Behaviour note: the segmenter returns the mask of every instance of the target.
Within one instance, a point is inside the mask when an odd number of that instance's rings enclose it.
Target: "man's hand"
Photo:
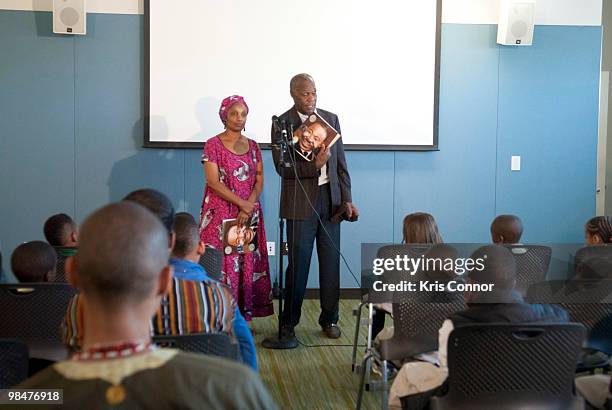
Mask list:
[[[357,207],[353,204],[350,202],[346,202],[347,209],[346,213],[347,215],[347,219],[357,218],[359,216],[359,212]]]
[[[320,148],[319,152],[316,154],[315,165],[317,169],[320,169],[325,165],[329,158],[330,154],[330,148],[325,146],[323,143]]]

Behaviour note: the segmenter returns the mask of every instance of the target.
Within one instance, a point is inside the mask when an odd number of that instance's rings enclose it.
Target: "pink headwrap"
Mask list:
[[[242,103],[246,108],[248,115],[249,110],[248,106],[245,101],[243,97],[238,95],[233,95],[226,98],[222,101],[221,106],[219,110],[219,115],[221,120],[223,124],[226,124],[227,116],[228,111],[231,106],[237,103]]]

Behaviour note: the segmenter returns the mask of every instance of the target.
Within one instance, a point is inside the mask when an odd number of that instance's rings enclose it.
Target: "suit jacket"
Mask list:
[[[295,167],[284,167],[284,177],[282,182],[281,201],[281,217],[288,219],[305,220],[311,217],[313,211],[307,199],[314,205],[319,194],[318,179],[321,171],[316,168],[314,160],[308,161],[296,152],[298,146],[290,147],[291,157],[295,159]],[[330,148],[330,154],[327,164],[327,172],[329,179],[332,207],[331,214],[335,213],[337,208],[344,202],[352,202],[351,195],[351,183],[344,152],[342,137]],[[293,107],[280,116],[280,121],[284,120],[296,130],[302,123],[297,110]],[[322,117],[341,134],[339,121],[336,114],[317,108],[317,113]],[[278,143],[279,136],[272,131],[272,152],[276,170],[280,174],[281,167]],[[300,185],[295,176],[299,178],[304,189]]]

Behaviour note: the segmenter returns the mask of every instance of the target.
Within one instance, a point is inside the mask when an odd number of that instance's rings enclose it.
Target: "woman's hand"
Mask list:
[[[237,223],[239,228],[245,225],[246,225],[247,222],[249,218],[249,214],[248,214],[241,210],[238,215],[237,219]]]
[[[249,216],[251,215],[254,209],[255,205],[255,203],[247,200],[243,201],[242,202],[239,208],[240,208],[240,211],[245,213]]]

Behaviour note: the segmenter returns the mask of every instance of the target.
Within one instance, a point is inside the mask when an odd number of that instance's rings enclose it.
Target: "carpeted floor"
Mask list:
[[[281,409],[355,409],[359,379],[358,374],[351,372],[352,339],[354,334],[355,318],[352,314],[352,309],[358,305],[358,300],[342,300],[340,304],[340,320],[339,325],[342,331],[342,338],[334,340],[328,339],[322,333],[318,324],[319,300],[305,300],[300,324],[296,329],[296,335],[302,344],[293,350],[269,350],[261,347],[261,341],[266,337],[276,333],[278,324],[276,315],[272,317],[255,319],[251,325],[255,332],[255,341],[257,348],[260,374],[272,395]],[[362,409],[380,408],[380,391],[365,392]],[[365,344],[365,326],[360,337],[360,344]],[[342,346],[307,347],[303,345],[344,345]],[[363,355],[363,346],[358,351],[358,359]]]

